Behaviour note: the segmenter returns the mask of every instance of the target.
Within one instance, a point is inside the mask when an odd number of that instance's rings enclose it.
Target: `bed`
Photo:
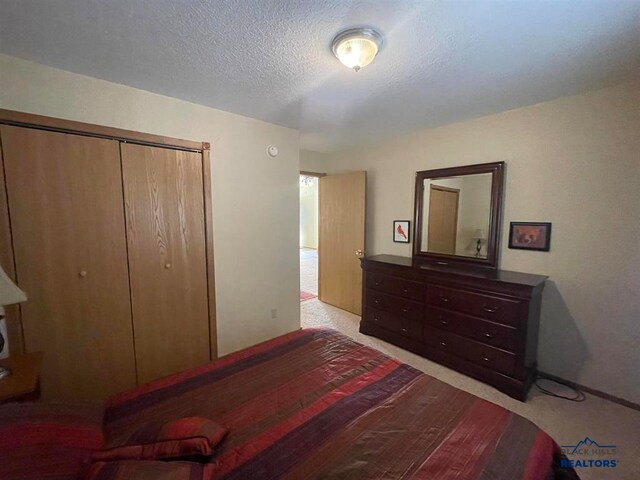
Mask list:
[[[128,462],[128,468],[145,465],[156,469],[154,474],[117,473],[114,464],[102,463],[98,473],[90,478],[181,478],[210,480],[217,479],[295,479],[328,478],[351,479],[486,479],[525,480],[578,479],[573,470],[561,468],[559,447],[549,436],[523,417],[451,386],[332,330],[326,329],[305,329],[272,340],[222,358],[207,365],[144,385],[108,399],[104,413],[104,436],[112,442],[127,438],[145,425],[185,417],[206,417],[225,425],[229,432],[211,456],[171,462]],[[184,474],[162,474],[166,469],[179,467]]]

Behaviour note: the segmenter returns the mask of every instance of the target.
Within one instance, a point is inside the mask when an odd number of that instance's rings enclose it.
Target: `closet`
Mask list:
[[[216,357],[215,312],[208,145],[3,111],[0,117],[0,139],[3,176],[0,231],[2,266],[28,295],[28,301],[7,312],[11,351],[41,351],[45,352],[41,385],[44,400],[101,400],[111,394],[206,362]]]

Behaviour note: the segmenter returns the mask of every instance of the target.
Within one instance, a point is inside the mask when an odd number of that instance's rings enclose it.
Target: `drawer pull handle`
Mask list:
[[[375,281],[375,286],[378,286],[382,283],[380,281]]]
[[[378,317],[373,317],[373,321],[377,323],[378,322],[380,321]]]
[[[401,330],[403,333],[407,333],[407,329],[404,327],[402,327]]]
[[[411,308],[405,307],[404,307],[401,309],[403,313],[408,313],[410,309]]]
[[[449,320],[445,319],[441,317],[440,316],[439,323],[443,325],[447,325],[449,324]]]
[[[445,342],[440,342],[440,344],[441,346],[446,347],[448,344]]]
[[[484,333],[484,337],[488,338],[492,338],[493,336],[492,334],[488,333]]]
[[[402,289],[403,293],[408,293],[409,290],[406,288],[404,288]]]
[[[447,303],[451,300],[450,299],[446,297],[442,297],[440,298],[441,302],[446,303]]]
[[[482,357],[484,361],[488,362],[492,361],[492,359],[486,356],[484,356]]]
[[[374,298],[374,303],[377,304],[381,303],[380,302],[380,300],[376,298],[375,300]]]
[[[484,311],[488,312],[489,313],[494,313],[498,311],[498,307],[489,307],[485,305],[483,307]]]

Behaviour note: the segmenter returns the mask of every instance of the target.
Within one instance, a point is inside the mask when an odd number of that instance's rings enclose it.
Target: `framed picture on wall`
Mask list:
[[[397,243],[410,243],[410,220],[394,220],[393,225],[393,241]]]
[[[549,251],[550,247],[551,223],[547,222],[510,222],[509,241],[509,249],[518,249],[544,251]]]

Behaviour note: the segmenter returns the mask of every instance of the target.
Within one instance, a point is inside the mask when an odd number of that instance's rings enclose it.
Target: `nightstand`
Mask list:
[[[36,352],[24,354],[14,355],[0,361],[0,365],[7,367],[13,371],[11,375],[0,380],[0,403],[19,401],[31,401],[39,399],[40,395],[40,376],[43,357],[43,352]]]

